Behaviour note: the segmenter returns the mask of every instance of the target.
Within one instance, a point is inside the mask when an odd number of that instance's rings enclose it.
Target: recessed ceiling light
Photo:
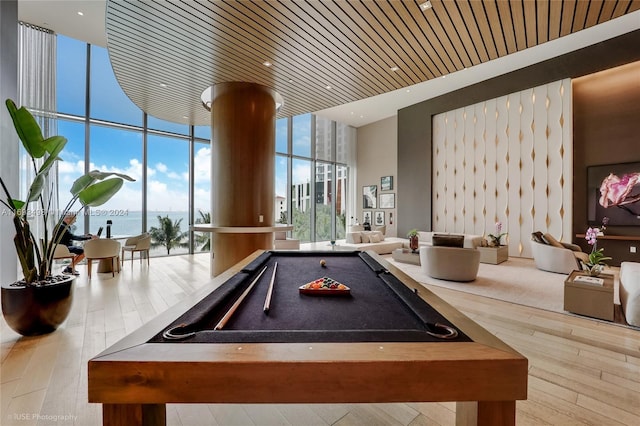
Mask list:
[[[410,89],[406,89],[406,91],[408,94],[411,90]]]
[[[271,67],[272,65],[272,63],[268,61],[264,61],[266,62],[263,62],[263,65],[267,67]]]
[[[352,115],[354,115],[354,112],[352,111],[349,113]]]
[[[395,66],[392,66],[390,69],[390,71],[395,72],[399,70],[399,67]]]
[[[168,85],[164,83],[160,83],[159,86],[163,88],[166,88],[167,86]]]
[[[188,116],[184,115],[181,117],[184,119],[188,119]]]
[[[430,1],[425,1],[419,5],[420,8],[423,12],[427,10],[432,8],[432,5]]]
[[[293,83],[293,79],[289,79],[288,81],[289,83]]]
[[[332,88],[330,85],[325,86],[326,89],[329,90]]]
[[[78,11],[77,14],[81,16],[85,15],[84,14],[82,11]]]

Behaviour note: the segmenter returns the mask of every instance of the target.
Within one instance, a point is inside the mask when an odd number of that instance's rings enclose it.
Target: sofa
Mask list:
[[[547,233],[536,232],[532,234],[531,245],[531,252],[533,256],[536,267],[542,270],[556,273],[569,274],[574,270],[582,270],[582,262],[588,262],[588,255],[582,251],[579,246],[570,243],[560,242]]]
[[[365,231],[363,226],[359,225],[354,225],[349,228],[345,240],[336,241],[338,245],[360,251],[370,250],[378,254],[389,254],[398,248],[408,247],[408,240],[394,237],[385,237],[385,227],[373,227],[371,231]]]
[[[640,263],[626,261],[621,263],[619,281],[619,291],[621,306],[628,324],[638,327],[640,327]]]

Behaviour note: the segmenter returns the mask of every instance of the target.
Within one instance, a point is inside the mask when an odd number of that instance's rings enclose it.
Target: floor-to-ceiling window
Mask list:
[[[189,143],[182,138],[149,134],[147,141],[147,225],[152,237],[154,248],[166,255],[188,253],[189,205]]]
[[[125,173],[134,178],[136,182],[126,182],[121,190],[105,205],[87,211],[83,221],[78,221],[78,232],[95,232],[110,221],[112,235],[133,235],[159,228],[167,217],[179,237],[177,243],[168,248],[159,237],[152,254],[161,255],[186,253],[191,246],[194,251],[210,250],[209,234],[188,232],[191,224],[210,222],[212,215],[211,196],[211,166],[210,127],[181,125],[145,115],[121,90],[113,73],[106,49],[58,35],[58,60],[57,69],[59,134],[67,136],[69,142],[62,155],[64,163],[59,167],[61,204],[70,198],[65,193],[75,179],[88,170],[96,169]],[[276,120],[275,195],[275,222],[295,224],[293,236],[304,241],[327,240],[345,235],[338,215],[344,215],[345,202],[339,200],[347,194],[334,179],[336,171],[348,168],[348,163],[336,157],[335,122],[306,114]]]

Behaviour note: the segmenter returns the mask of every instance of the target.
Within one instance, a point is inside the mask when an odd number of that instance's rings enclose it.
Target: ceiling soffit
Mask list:
[[[211,118],[200,102],[201,92],[215,83],[235,81],[255,82],[275,89],[285,100],[278,116],[289,116],[326,109],[417,84],[483,63],[584,29],[640,9],[640,0],[630,1],[474,1],[432,0],[432,8],[423,13],[417,1],[164,1],[108,0],[106,14],[107,45],[114,72],[125,93],[144,111],[158,118],[180,123],[209,124]]]

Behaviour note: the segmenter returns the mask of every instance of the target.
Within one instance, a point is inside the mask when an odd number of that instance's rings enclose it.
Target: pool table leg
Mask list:
[[[165,404],[103,404],[103,426],[166,426],[166,409]]]
[[[475,402],[457,402],[456,407],[456,426],[469,426],[473,425],[484,426],[514,426],[516,414],[516,401],[479,401]]]

